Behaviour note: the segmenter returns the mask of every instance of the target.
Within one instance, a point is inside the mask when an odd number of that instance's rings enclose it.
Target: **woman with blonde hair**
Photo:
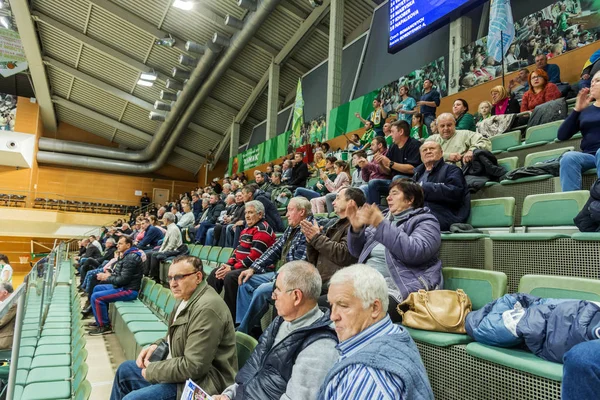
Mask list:
[[[338,191],[350,185],[350,175],[348,163],[342,160],[338,160],[334,162],[334,169],[336,176],[334,181],[330,180],[325,171],[321,171],[321,177],[329,193],[324,196],[317,197],[310,200],[313,214],[324,213],[326,206],[328,214],[333,211],[333,202],[335,199]]]
[[[514,97],[509,95],[509,93],[504,86],[499,85],[492,88],[490,92],[492,100],[491,105],[492,103],[491,115],[495,115],[516,114],[520,112],[520,106],[518,100]]]
[[[319,150],[314,155],[314,165],[312,169],[315,170],[322,170],[324,169],[326,164],[326,160],[323,151]]]

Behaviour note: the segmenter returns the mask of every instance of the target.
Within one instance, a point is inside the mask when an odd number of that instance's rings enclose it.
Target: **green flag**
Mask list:
[[[296,97],[293,116],[292,131],[292,137],[293,135],[292,143],[294,150],[302,145],[301,132],[302,127],[304,123],[303,116],[303,112],[304,102],[302,94],[302,86],[301,79],[299,79],[297,87]]]

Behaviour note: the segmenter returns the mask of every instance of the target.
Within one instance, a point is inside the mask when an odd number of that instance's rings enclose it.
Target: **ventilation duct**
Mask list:
[[[228,14],[225,18],[225,25],[229,26],[235,29],[240,30],[243,28],[243,21],[240,20]]]
[[[257,9],[257,5],[256,0],[238,0],[238,6],[245,9],[249,11],[254,11]]]
[[[206,46],[197,43],[192,41],[187,41],[185,45],[185,50],[189,52],[199,54],[203,54],[206,50]]]
[[[154,108],[157,110],[166,111],[171,111],[171,104],[163,102],[157,100],[154,104]]]
[[[249,14],[246,19],[244,29],[236,33],[231,40],[231,46],[226,49],[221,57],[213,67],[209,66],[210,72],[204,83],[198,90],[194,89],[195,96],[190,103],[177,102],[168,116],[167,121],[163,126],[167,125],[173,119],[176,112],[183,110],[177,117],[177,124],[166,142],[160,140],[158,145],[161,151],[156,159],[145,163],[118,161],[96,157],[89,157],[39,151],[37,157],[38,162],[57,165],[104,170],[125,173],[140,174],[149,173],[155,171],[164,165],[175,147],[180,137],[187,129],[198,109],[209,96],[226,70],[227,70],[281,1],[282,0],[262,0],[254,13]],[[214,51],[207,52],[192,75],[191,82],[197,77],[196,73],[205,63],[206,55]],[[181,97],[189,95],[192,87],[191,83],[186,88]],[[83,147],[94,149],[99,147],[83,144]],[[151,145],[155,142],[157,134],[153,138]]]
[[[172,77],[175,78],[183,80],[186,80],[190,78],[191,74],[189,71],[186,71],[176,67],[175,66],[172,70]]]
[[[166,118],[165,114],[156,112],[150,112],[149,115],[149,119],[155,121],[165,121],[166,119]],[[156,105],[155,103],[155,107],[156,109]]]
[[[230,45],[230,39],[223,35],[217,32],[215,32],[213,36],[212,41],[213,43],[222,47],[229,47]]]
[[[160,99],[166,101],[176,101],[178,98],[178,94],[173,93],[162,90],[161,89],[160,95]]]
[[[166,82],[166,85],[165,85],[167,89],[178,91],[183,89],[184,85],[184,84],[173,79],[168,78]]]

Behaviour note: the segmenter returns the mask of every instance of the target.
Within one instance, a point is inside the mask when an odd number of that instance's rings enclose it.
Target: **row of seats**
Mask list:
[[[217,246],[208,246],[188,244],[189,254],[201,259],[203,263],[204,269],[206,275],[210,274],[213,269],[218,267],[219,265],[228,261],[233,251],[233,248],[224,248]],[[171,261],[169,260],[161,263],[160,268],[160,278],[161,282],[167,282],[168,269]]]
[[[26,203],[26,200],[25,200],[27,196],[23,195],[6,194],[0,193],[0,206],[11,207],[25,207]]]
[[[46,284],[40,279],[31,284],[28,293],[28,302],[23,323],[14,396],[13,400],[59,400],[66,399],[87,400],[91,393],[91,385],[86,379],[88,371],[85,334],[81,320],[81,301],[72,283],[74,270],[70,261],[62,261],[58,269],[57,286],[53,288],[53,292],[47,314],[40,319],[41,296],[42,290],[39,286]]]
[[[80,212],[97,213],[121,215],[129,214],[138,207],[129,205],[89,202],[44,198],[36,198],[33,205],[34,208],[68,211],[73,212]]]
[[[467,335],[433,332],[407,328],[417,344],[426,368],[437,399],[475,398],[480,399],[560,399],[560,388],[563,370],[562,364],[546,361],[525,350],[494,347],[475,342]],[[457,268],[443,268],[445,290],[462,289],[471,299],[473,310],[478,310],[488,303],[507,293],[507,276],[502,272]],[[520,280],[518,291],[541,297],[600,301],[600,281],[593,279],[540,275],[525,275]]]
[[[600,234],[579,232],[574,225],[573,219],[585,204],[589,196],[589,191],[573,191],[526,196],[522,206],[523,210],[522,227],[514,229],[516,203],[514,198],[502,198],[473,200],[469,223],[485,233],[467,233],[443,234],[440,258],[444,266],[486,269],[502,272],[508,276],[509,291],[516,291],[522,276],[529,274],[546,274],[593,278],[600,276],[600,268],[589,262],[590,258],[600,250]]]

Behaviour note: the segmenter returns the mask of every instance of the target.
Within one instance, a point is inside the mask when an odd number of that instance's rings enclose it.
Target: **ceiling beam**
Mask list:
[[[121,99],[129,102],[149,111],[154,111],[154,105],[134,96],[129,93],[114,87],[106,83],[88,75],[78,70],[60,62],[49,57],[43,57],[44,64],[54,67],[72,76],[97,88],[107,92]]]
[[[311,14],[307,17],[287,43],[274,57],[273,63],[281,64],[287,60],[303,37],[311,32],[322,20],[328,14],[330,7],[330,0],[324,0],[324,4],[313,10]],[[234,123],[243,123],[268,84],[269,71],[267,70],[264,74],[239,112],[234,119]],[[231,132],[229,128],[227,133],[219,145],[214,155],[215,162],[219,159],[224,150],[228,148]],[[291,66],[289,60],[287,64]]]
[[[52,102],[50,88],[42,58],[40,46],[36,30],[30,14],[29,5],[27,0],[11,0],[10,2],[12,11],[17,25],[24,51],[28,64],[34,88],[36,98],[39,105],[42,123],[46,132],[56,132],[57,126],[57,121]]]
[[[161,39],[169,36],[169,33],[156,27],[151,23],[120,6],[108,0],[89,0],[90,3],[120,18],[157,39]],[[178,38],[171,34],[171,36],[175,39],[175,43],[174,47],[185,53],[185,40]]]
[[[299,21],[303,21],[307,18],[309,14],[291,2],[283,2],[278,5],[278,10],[279,10],[290,17],[295,19]],[[315,31],[321,34],[322,36],[327,37],[329,36],[328,28],[320,24],[315,27]]]
[[[272,57],[274,57],[280,52],[277,49],[265,42],[255,37],[249,44],[268,55]]]
[[[310,69],[299,62],[291,58],[288,58],[285,63],[288,66],[298,72],[301,76],[307,73]]]
[[[222,111],[224,111],[232,115],[236,115],[240,111],[235,108],[214,98],[210,97],[208,97],[205,102],[206,104],[218,109]]]
[[[107,117],[104,115],[58,96],[52,96],[53,103],[69,109],[87,117],[91,118],[117,129],[130,134],[138,138],[148,142],[152,140],[152,136],[142,131],[123,123]],[[207,160],[202,156],[177,146],[173,151],[187,158],[203,163]]]
[[[196,133],[200,134],[216,141],[219,141],[223,139],[224,135],[218,133],[203,127],[194,123],[190,123],[188,126],[188,129]]]
[[[227,75],[241,83],[242,83],[252,88],[256,86],[257,82],[246,76],[241,73],[238,72],[231,68],[230,68],[224,73]]]

